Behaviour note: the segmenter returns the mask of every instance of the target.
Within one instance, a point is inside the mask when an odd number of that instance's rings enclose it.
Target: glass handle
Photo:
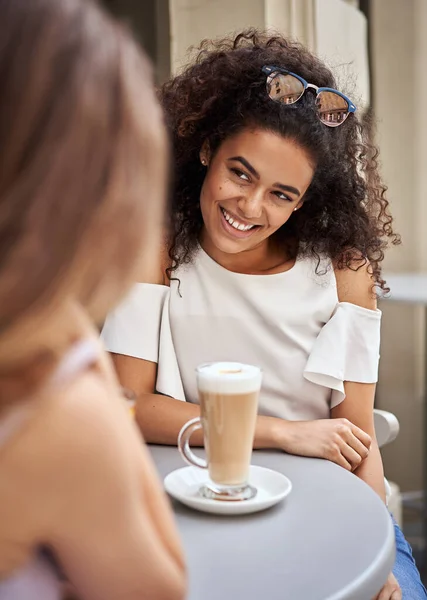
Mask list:
[[[183,458],[188,464],[204,469],[208,469],[208,464],[206,460],[198,457],[191,451],[189,443],[190,438],[195,430],[202,429],[202,425],[200,417],[197,417],[187,422],[182,428],[178,437],[178,448]]]

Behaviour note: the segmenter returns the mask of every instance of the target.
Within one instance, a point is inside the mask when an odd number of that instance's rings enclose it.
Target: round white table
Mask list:
[[[378,593],[392,568],[395,556],[394,528],[388,512],[378,496],[363,482],[354,475],[328,461],[298,457],[274,451],[254,451],[252,464],[273,468],[289,477],[293,485],[292,493],[282,503],[264,512],[238,517],[211,515],[194,511],[176,502],[173,504],[187,559],[189,574],[189,600],[370,600]],[[151,446],[150,450],[161,477],[165,477],[172,470],[185,466],[176,447]]]

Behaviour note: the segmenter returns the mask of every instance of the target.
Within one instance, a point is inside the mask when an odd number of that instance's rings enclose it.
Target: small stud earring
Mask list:
[[[294,208],[294,212],[298,210],[298,208]]]
[[[203,158],[201,160],[202,165],[205,166],[206,166],[207,162],[206,164],[206,160],[207,159]]]

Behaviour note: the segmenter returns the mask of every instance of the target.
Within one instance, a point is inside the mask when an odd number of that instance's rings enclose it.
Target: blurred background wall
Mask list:
[[[387,257],[386,269],[394,271],[410,271],[427,270],[427,252],[426,243],[427,221],[425,195],[427,122],[420,101],[427,82],[422,81],[423,64],[427,56],[427,46],[423,29],[427,24],[427,3],[423,0],[371,0],[370,26],[371,30],[372,79],[374,87],[374,106],[378,119],[377,141],[381,150],[382,172],[387,183],[397,230],[402,234],[403,245],[392,250]],[[397,415],[401,424],[401,430],[398,440],[383,452],[388,474],[399,483],[404,491],[421,489],[423,429],[423,308],[383,302],[381,307],[384,312],[382,354],[378,392],[378,404]],[[402,102],[404,89],[409,89],[418,80],[414,93],[408,95],[408,102]],[[400,92],[396,92],[396,79]]]
[[[191,55],[189,47],[196,45],[204,38],[213,38],[241,30],[246,27],[271,28],[300,40],[323,58],[335,72],[342,89],[354,99],[362,111],[372,108],[378,119],[377,141],[381,150],[381,162],[397,230],[402,234],[404,244],[390,251],[385,262],[385,272],[427,271],[427,203],[425,199],[427,188],[427,116],[424,109],[424,93],[427,89],[427,79],[424,74],[427,57],[427,0],[103,0],[111,11],[129,22],[154,62],[158,82],[162,82],[186,63]],[[398,483],[404,493],[422,490],[423,465],[424,321],[422,308],[392,303],[386,300],[379,303],[384,314],[381,368],[376,403],[378,407],[394,412],[400,421],[401,431],[396,441],[383,450],[386,476]]]

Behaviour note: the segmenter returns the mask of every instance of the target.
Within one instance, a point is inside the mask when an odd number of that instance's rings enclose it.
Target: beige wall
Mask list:
[[[404,271],[427,267],[426,242],[422,239],[427,233],[426,208],[422,186],[427,190],[424,180],[427,176],[426,147],[423,132],[427,132],[427,120],[421,109],[421,101],[426,83],[415,84],[423,75],[427,46],[423,33],[427,23],[427,3],[423,0],[372,0],[373,85],[374,105],[379,121],[377,140],[381,149],[382,170],[386,182],[397,229],[402,235],[403,245],[391,251],[386,259],[386,270]],[[400,420],[401,431],[397,441],[383,451],[387,476],[400,484],[404,490],[422,489],[422,438],[423,434],[422,371],[422,309],[384,302],[380,305],[384,313],[382,335],[382,351],[377,401],[379,407],[393,411]]]

